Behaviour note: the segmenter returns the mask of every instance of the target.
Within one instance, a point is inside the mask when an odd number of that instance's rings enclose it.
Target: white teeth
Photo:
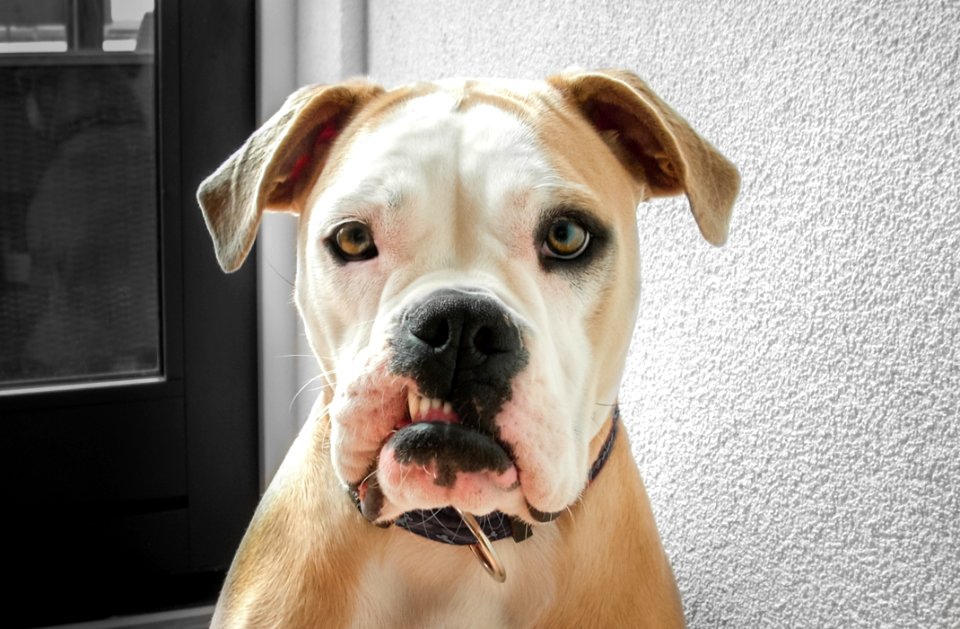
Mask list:
[[[408,391],[408,409],[411,420],[415,419],[417,415],[417,411],[419,410],[420,398],[413,390]]]
[[[408,393],[408,410],[411,422],[426,417],[431,410],[442,410],[445,415],[449,415],[453,414],[452,404],[441,399],[423,397],[411,390]]]

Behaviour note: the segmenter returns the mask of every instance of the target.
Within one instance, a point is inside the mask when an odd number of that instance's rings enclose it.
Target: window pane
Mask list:
[[[61,54],[0,50],[0,389],[32,384],[125,378],[160,374],[159,239],[157,201],[152,2],[4,0],[0,14],[0,32],[35,30],[34,42],[53,32],[59,18],[69,49]],[[108,41],[128,42],[111,50]]]

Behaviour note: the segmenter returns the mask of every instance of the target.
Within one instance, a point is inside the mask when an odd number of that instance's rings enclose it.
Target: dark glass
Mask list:
[[[100,1],[5,0],[0,11],[0,390],[29,385],[75,383],[161,375],[158,198],[152,0]]]

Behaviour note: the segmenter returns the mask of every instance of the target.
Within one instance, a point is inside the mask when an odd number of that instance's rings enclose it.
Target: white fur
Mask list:
[[[333,392],[331,410],[334,467],[342,484],[357,483],[370,470],[406,402],[406,389],[415,385],[388,372],[390,325],[397,313],[439,287],[459,286],[493,295],[522,320],[530,364],[515,378],[513,395],[496,420],[502,439],[512,446],[520,476],[520,487],[510,492],[494,491],[469,509],[480,514],[496,509],[528,518],[527,502],[543,512],[560,511],[577,499],[587,475],[589,445],[612,401],[589,389],[593,364],[585,320],[596,297],[590,285],[575,287],[565,277],[543,273],[533,235],[541,213],[556,204],[559,193],[574,186],[559,178],[531,129],[505,110],[481,103],[457,112],[457,90],[418,97],[401,106],[372,129],[361,132],[338,163],[336,178],[309,199],[307,239],[301,246],[297,284],[298,303],[312,348],[320,359]],[[348,220],[360,220],[371,227],[380,254],[371,260],[339,266],[332,263],[322,241],[337,225]],[[384,520],[409,509],[435,507],[424,494],[379,478],[386,500]],[[461,225],[469,225],[470,234],[456,233]]]

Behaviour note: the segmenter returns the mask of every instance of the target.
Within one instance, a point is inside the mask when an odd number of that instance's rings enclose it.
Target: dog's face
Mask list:
[[[480,514],[496,510],[528,517],[527,504],[542,512],[557,512],[575,500],[587,476],[589,442],[613,407],[624,349],[628,346],[637,287],[635,210],[639,189],[585,121],[558,131],[556,154],[547,149],[534,103],[526,113],[512,90],[490,85],[467,87],[458,82],[413,97],[358,128],[334,158],[337,166],[315,186],[305,201],[296,296],[314,350],[330,377],[333,460],[342,482],[361,488],[368,516],[388,520],[410,509],[451,505]],[[379,492],[361,483],[376,469]],[[521,112],[507,110],[497,99],[514,104]]]
[[[591,444],[611,412],[633,326],[640,283],[635,212],[638,203],[653,195],[686,192],[705,237],[722,242],[737,183],[736,171],[632,75],[591,73],[535,82],[449,82],[420,85],[387,92],[363,83],[301,91],[201,188],[201,200],[224,267],[231,271],[242,262],[263,206],[290,209],[300,215],[296,301],[327,382],[323,400],[331,428],[331,456],[340,481],[359,495],[364,515],[374,522],[388,522],[407,510],[453,506],[479,515],[498,510],[535,523],[571,505],[584,487],[592,457]]]

